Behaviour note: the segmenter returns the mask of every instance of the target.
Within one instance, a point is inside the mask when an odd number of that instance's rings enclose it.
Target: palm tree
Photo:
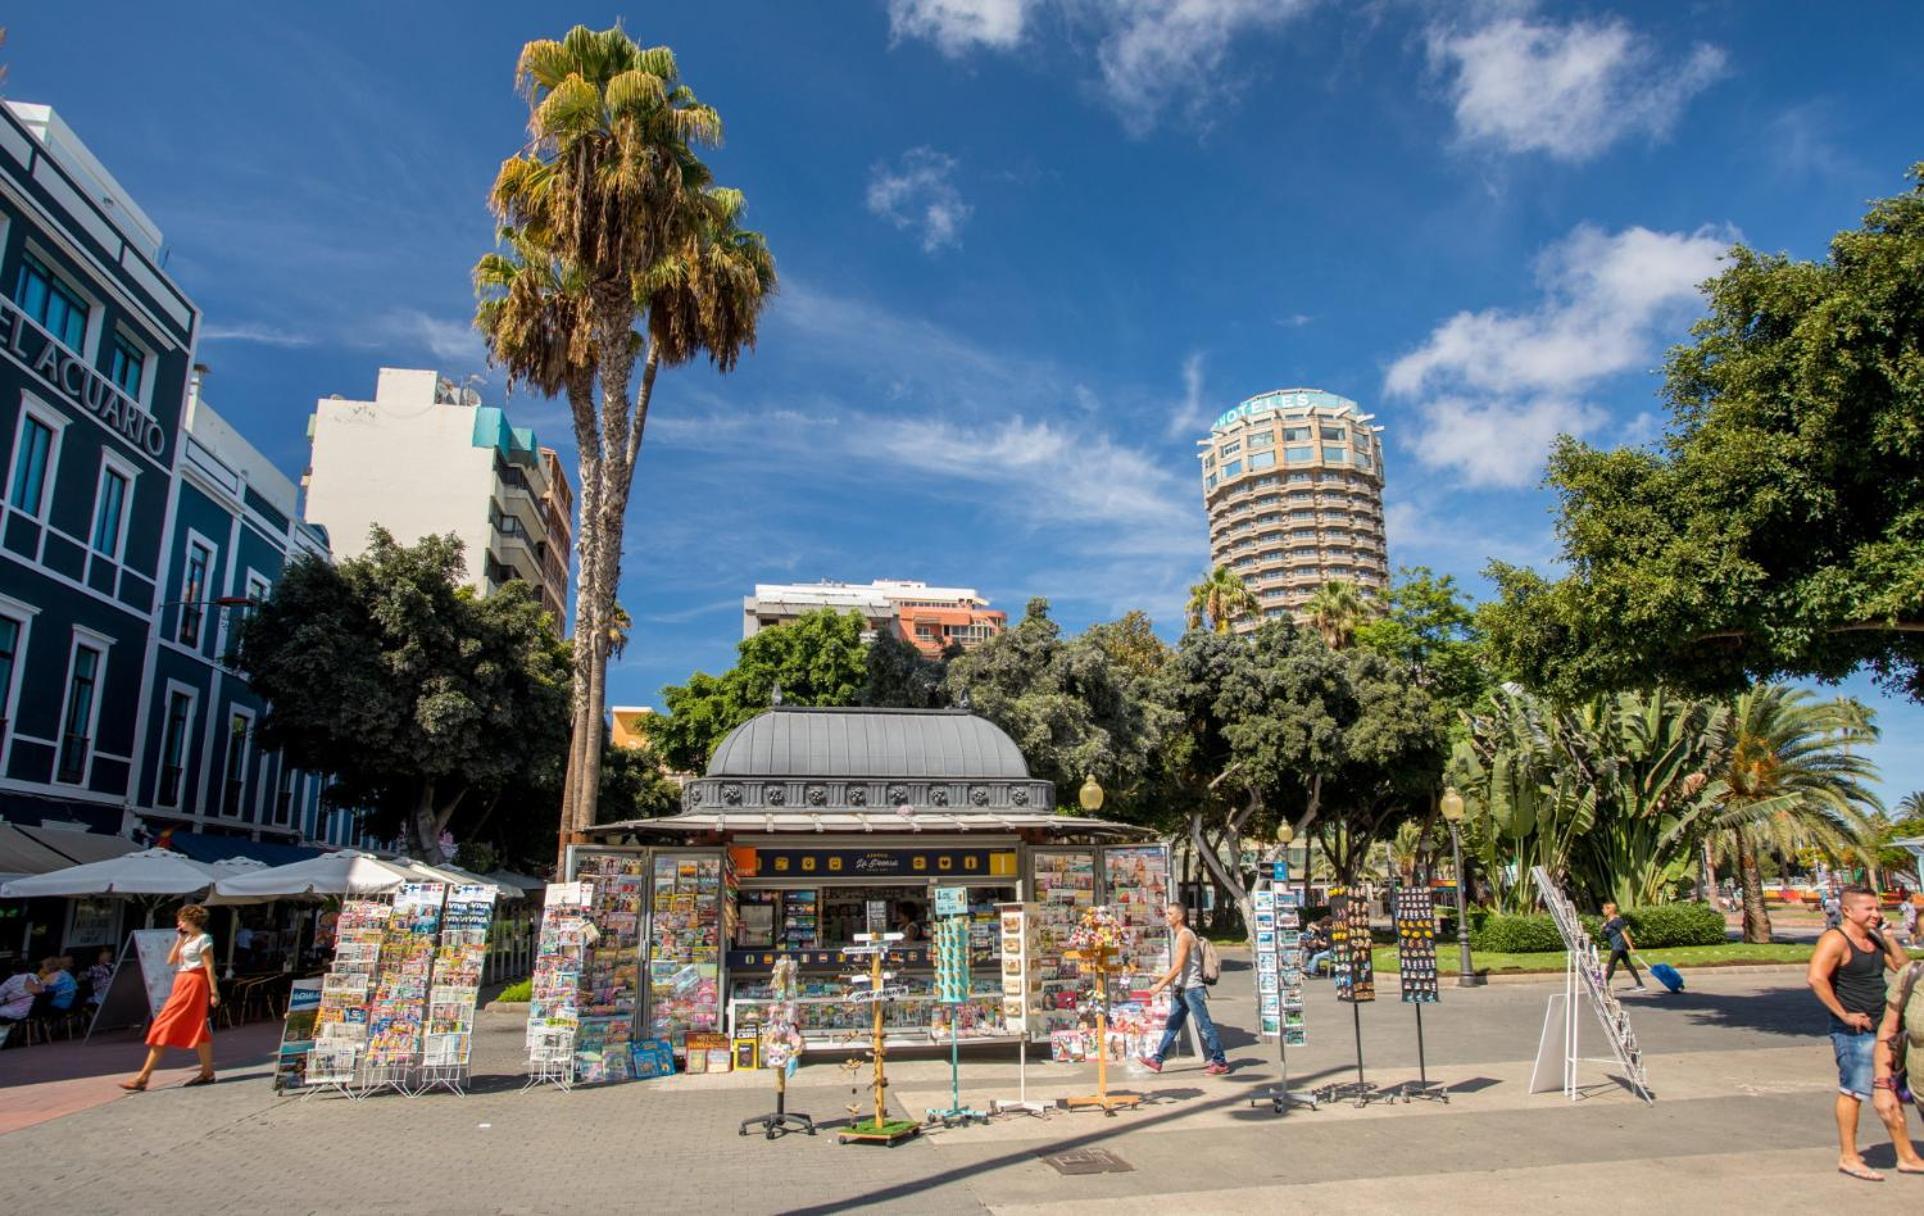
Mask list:
[[[1188,628],[1201,628],[1206,618],[1216,634],[1227,634],[1236,620],[1261,614],[1261,602],[1231,567],[1219,566],[1213,568],[1201,582],[1192,587],[1187,612]]]
[[[1868,855],[1875,836],[1871,816],[1882,811],[1880,802],[1867,783],[1877,779],[1877,766],[1859,750],[1879,737],[1864,708],[1837,701],[1817,702],[1806,691],[1766,684],[1737,697],[1730,710],[1725,763],[1720,778],[1721,827],[1729,830],[1728,844],[1735,855],[1743,891],[1743,935],[1745,942],[1769,942],[1772,927],[1764,905],[1759,855],[1766,850],[1785,853],[1812,846],[1838,858]]]
[[[1372,613],[1371,601],[1352,583],[1342,580],[1331,580],[1323,583],[1304,604],[1303,611],[1311,624],[1331,649],[1343,649],[1353,642],[1355,631]]]
[[[577,325],[599,389],[599,409],[570,395],[581,473],[574,658],[578,695],[576,755],[579,764],[563,809],[564,836],[594,821],[608,634],[604,624],[613,613],[628,500],[657,372],[706,352],[724,372],[755,339],[755,317],[775,285],[773,262],[761,237],[738,228],[742,196],[716,188],[694,149],[720,143],[722,122],[681,81],[673,53],[665,47],[642,48],[618,27],[598,32],[577,25],[561,41],[537,40],[523,46],[515,78],[530,107],[529,145],[503,163],[490,194],[490,206],[502,221],[569,271],[582,303]],[[636,359],[643,361],[641,385],[630,402]]]

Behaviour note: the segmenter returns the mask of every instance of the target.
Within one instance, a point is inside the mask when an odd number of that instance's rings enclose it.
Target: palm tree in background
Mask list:
[[[1302,609],[1312,627],[1316,629],[1330,649],[1344,649],[1353,642],[1355,631],[1373,613],[1370,601],[1354,584],[1344,580],[1331,580],[1323,583],[1304,604]]]
[[[1213,632],[1227,635],[1236,620],[1259,615],[1261,611],[1260,601],[1231,567],[1218,565],[1201,582],[1192,587],[1187,610],[1187,622],[1190,629],[1200,628],[1207,619]]]
[[[1764,901],[1759,857],[1768,850],[1784,856],[1803,848],[1816,848],[1839,860],[1871,857],[1876,834],[1872,818],[1883,810],[1869,783],[1877,780],[1877,767],[1861,750],[1879,737],[1866,708],[1851,701],[1815,701],[1808,692],[1780,685],[1762,685],[1737,697],[1730,707],[1724,766],[1719,773],[1724,852],[1735,857],[1742,889],[1744,941],[1763,944],[1771,939],[1771,925]]]
[[[529,105],[529,143],[502,164],[488,200],[497,217],[578,289],[580,312],[570,330],[569,358],[587,358],[600,402],[568,394],[579,462],[578,575],[574,619],[575,725],[561,844],[594,820],[607,657],[628,502],[658,370],[706,354],[725,372],[754,341],[760,307],[775,288],[774,263],[761,237],[738,226],[743,206],[739,192],[716,189],[696,149],[720,143],[721,119],[680,81],[676,58],[667,47],[642,48],[618,27],[597,32],[577,25],[563,39],[528,42],[517,61],[516,80]],[[637,359],[642,364],[641,385],[630,400]]]

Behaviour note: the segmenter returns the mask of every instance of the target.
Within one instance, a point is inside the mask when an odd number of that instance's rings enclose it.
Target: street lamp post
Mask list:
[[[1100,811],[1105,799],[1105,792],[1092,775],[1086,777],[1078,793],[1079,803],[1084,810],[1093,813]]]
[[[1458,987],[1474,987],[1483,984],[1482,978],[1475,973],[1472,962],[1468,929],[1464,871],[1461,858],[1460,837],[1460,824],[1465,812],[1464,799],[1454,787],[1447,787],[1440,800],[1440,809],[1451,834],[1455,878],[1457,923],[1456,927],[1459,950],[1459,970]]]

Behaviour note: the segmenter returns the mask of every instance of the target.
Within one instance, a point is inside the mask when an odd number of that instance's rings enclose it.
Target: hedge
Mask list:
[[[493,999],[504,1002],[521,1002],[530,1001],[532,996],[532,979],[526,979],[509,984]]]
[[[1646,949],[1723,944],[1728,939],[1723,914],[1706,903],[1681,903],[1651,906],[1625,914],[1637,949]],[[1474,950],[1503,953],[1542,953],[1559,951],[1564,947],[1559,933],[1549,915],[1491,915],[1479,926],[1473,923],[1471,940]],[[1601,916],[1585,915],[1581,918],[1587,931],[1602,947]]]

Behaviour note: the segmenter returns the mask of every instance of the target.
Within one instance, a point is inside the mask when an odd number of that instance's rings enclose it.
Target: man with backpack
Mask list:
[[[1177,902],[1164,907],[1164,918],[1175,938],[1172,965],[1148,990],[1152,998],[1165,988],[1172,988],[1172,1006],[1161,1043],[1154,1055],[1142,1057],[1140,1063],[1153,1072],[1161,1072],[1164,1057],[1173,1046],[1187,1018],[1194,1015],[1208,1058],[1204,1071],[1211,1076],[1230,1073],[1220,1038],[1207,1009],[1206,988],[1220,977],[1220,963],[1212,944],[1202,941],[1187,924],[1186,909]]]
[[[1839,1076],[1835,1112],[1840,1150],[1838,1172],[1866,1182],[1883,1182],[1883,1175],[1869,1167],[1856,1146],[1856,1133],[1862,1101],[1877,1096],[1875,1059],[1881,1050],[1876,1027],[1888,1017],[1886,971],[1905,971],[1911,963],[1894,938],[1879,934],[1882,920],[1876,895],[1864,886],[1845,888],[1839,900],[1840,925],[1821,935],[1807,971],[1807,982],[1830,1014],[1829,1029]],[[1924,1174],[1924,1161],[1911,1146],[1902,1112],[1895,1102],[1872,1102],[1896,1146],[1899,1171]]]

